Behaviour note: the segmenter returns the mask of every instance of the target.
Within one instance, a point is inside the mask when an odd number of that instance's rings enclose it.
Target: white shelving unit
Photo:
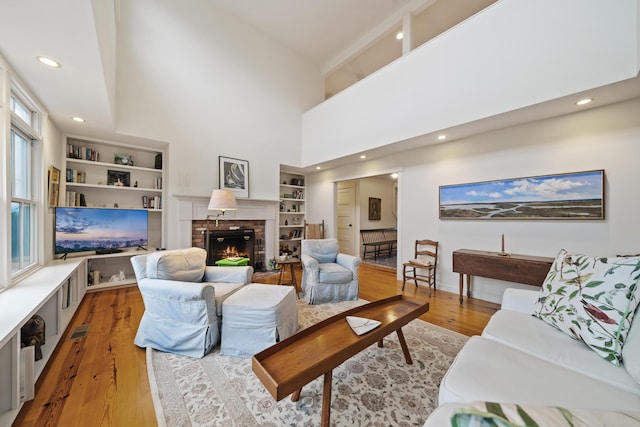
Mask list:
[[[148,213],[148,247],[150,251],[164,247],[165,199],[164,181],[165,175],[164,162],[165,154],[164,150],[130,145],[115,142],[91,140],[75,137],[66,137],[67,145],[61,202],[67,206],[77,206],[81,197],[66,197],[69,192],[83,195],[82,199],[87,207],[101,207],[127,209],[146,209]],[[147,252],[134,249],[114,254],[86,255],[88,268],[86,281],[89,285],[87,290],[94,291],[130,285],[136,283],[129,257]],[[125,280],[109,282],[112,275],[119,275],[120,271],[125,271]],[[93,283],[98,276],[103,276],[98,284]],[[99,275],[89,274],[94,271],[100,271]]]
[[[279,203],[279,244],[278,253],[281,254],[287,253],[295,257],[299,257],[300,253],[300,242],[304,236],[305,206],[305,176],[300,174],[285,171],[281,171],[279,190],[280,194]]]
[[[0,313],[0,365],[2,372],[11,373],[0,377],[0,426],[11,426],[26,399],[21,391],[33,389],[36,381],[44,369],[58,343],[63,337],[65,330],[77,309],[86,291],[86,261],[83,257],[74,259],[53,261],[18,284],[11,287],[0,294],[2,309]],[[41,347],[43,358],[35,362],[32,358],[21,358],[21,327],[35,314],[41,316],[46,322],[45,344]]]
[[[86,256],[87,264],[87,292],[92,292],[120,287],[130,286],[136,282],[136,280],[130,258],[137,255],[145,255],[156,251],[150,249],[146,251],[142,250],[131,250],[118,253],[99,255],[90,255]],[[119,280],[110,281],[111,276],[116,276]],[[124,273],[124,280],[120,280],[120,272]],[[96,283],[97,278],[101,279]]]

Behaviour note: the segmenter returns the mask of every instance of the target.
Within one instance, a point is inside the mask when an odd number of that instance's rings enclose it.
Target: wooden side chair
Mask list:
[[[419,282],[424,282],[428,284],[429,288],[429,298],[431,295],[431,285],[436,290],[436,273],[438,246],[438,242],[426,239],[424,240],[416,240],[415,245],[415,254],[414,258],[403,264],[403,283],[402,290],[404,291],[405,285],[407,280],[413,280],[417,288]]]
[[[324,220],[320,223],[308,223],[305,219],[304,224],[304,239],[325,239],[325,229]]]

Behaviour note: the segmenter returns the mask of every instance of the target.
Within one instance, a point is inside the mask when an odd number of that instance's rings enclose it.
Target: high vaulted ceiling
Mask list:
[[[424,8],[437,0],[271,0],[267,2],[262,0],[207,0],[245,19],[294,51],[308,58],[324,70],[346,49],[379,27],[383,27],[383,31],[401,22],[404,14]]]
[[[111,138],[116,131],[117,112],[116,107],[116,44],[129,42],[116,37],[120,0],[5,0],[0,3],[0,51],[28,87],[40,98],[50,117],[64,133],[104,139]],[[285,46],[308,58],[324,73],[348,59],[348,54],[352,54],[398,23],[409,12],[421,11],[437,0],[269,0],[202,0],[239,16]],[[609,88],[599,88],[599,105],[639,96],[640,86],[637,78]],[[511,115],[516,117],[525,115],[528,120],[573,112],[559,103],[534,106],[545,113],[516,111]],[[519,122],[501,117],[493,123],[471,123],[466,132],[461,132],[458,137]],[[37,55],[49,55],[62,63],[62,70],[49,69],[36,61]],[[70,118],[76,115],[88,118],[85,124],[74,123]],[[119,140],[144,144],[145,142],[118,134]]]
[[[96,0],[88,1],[66,0],[8,0],[0,3],[0,52],[40,99],[54,122],[65,133],[105,138],[114,134],[116,115],[115,107],[116,33],[119,10],[118,0]],[[267,2],[260,0],[205,0],[243,18],[285,46],[306,57],[321,68],[341,53],[343,49],[390,19],[399,21],[406,12],[430,4],[433,0],[275,0]],[[38,55],[50,56],[63,64],[60,70],[49,69],[36,61]],[[87,123],[79,124],[69,120],[73,115],[87,118]]]

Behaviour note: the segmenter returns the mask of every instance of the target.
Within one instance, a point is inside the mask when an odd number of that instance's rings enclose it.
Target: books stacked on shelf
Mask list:
[[[304,199],[304,191],[302,190],[296,190],[291,194],[293,194],[293,198],[296,199],[300,200]]]
[[[87,286],[92,286],[101,284],[101,275],[99,270],[90,270],[88,276],[88,281]]]
[[[149,207],[152,209],[162,209],[162,200],[161,196],[154,196],[154,197],[150,199],[151,206]]]
[[[162,209],[162,197],[160,196],[142,196],[142,204],[143,208],[148,209]]]
[[[154,189],[162,189],[162,178],[160,177],[156,177],[154,181]]]
[[[87,147],[81,146],[76,146],[72,144],[67,144],[67,158],[95,161],[99,161],[99,153],[95,150]]]
[[[302,229],[298,229],[294,230],[291,230],[289,234],[289,238],[291,239],[300,238],[302,237]]]
[[[69,190],[67,190],[66,193],[65,202],[65,206],[86,206],[86,202],[84,194]]]
[[[86,173],[83,171],[67,168],[66,173],[66,182],[79,183],[85,183],[86,179]]]

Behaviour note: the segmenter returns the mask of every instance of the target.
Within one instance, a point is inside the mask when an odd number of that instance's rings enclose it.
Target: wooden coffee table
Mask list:
[[[377,342],[380,348],[383,344],[383,338],[396,331],[407,364],[413,364],[401,328],[415,318],[428,311],[430,304],[400,295],[369,303],[338,314],[301,331],[253,356],[252,367],[254,372],[277,402],[292,393],[292,401],[298,401],[303,386],[324,374],[322,406],[322,426],[329,426],[332,382],[332,370],[361,351]],[[382,325],[363,335],[356,335],[346,321],[345,316],[355,316],[368,318],[380,321]]]

